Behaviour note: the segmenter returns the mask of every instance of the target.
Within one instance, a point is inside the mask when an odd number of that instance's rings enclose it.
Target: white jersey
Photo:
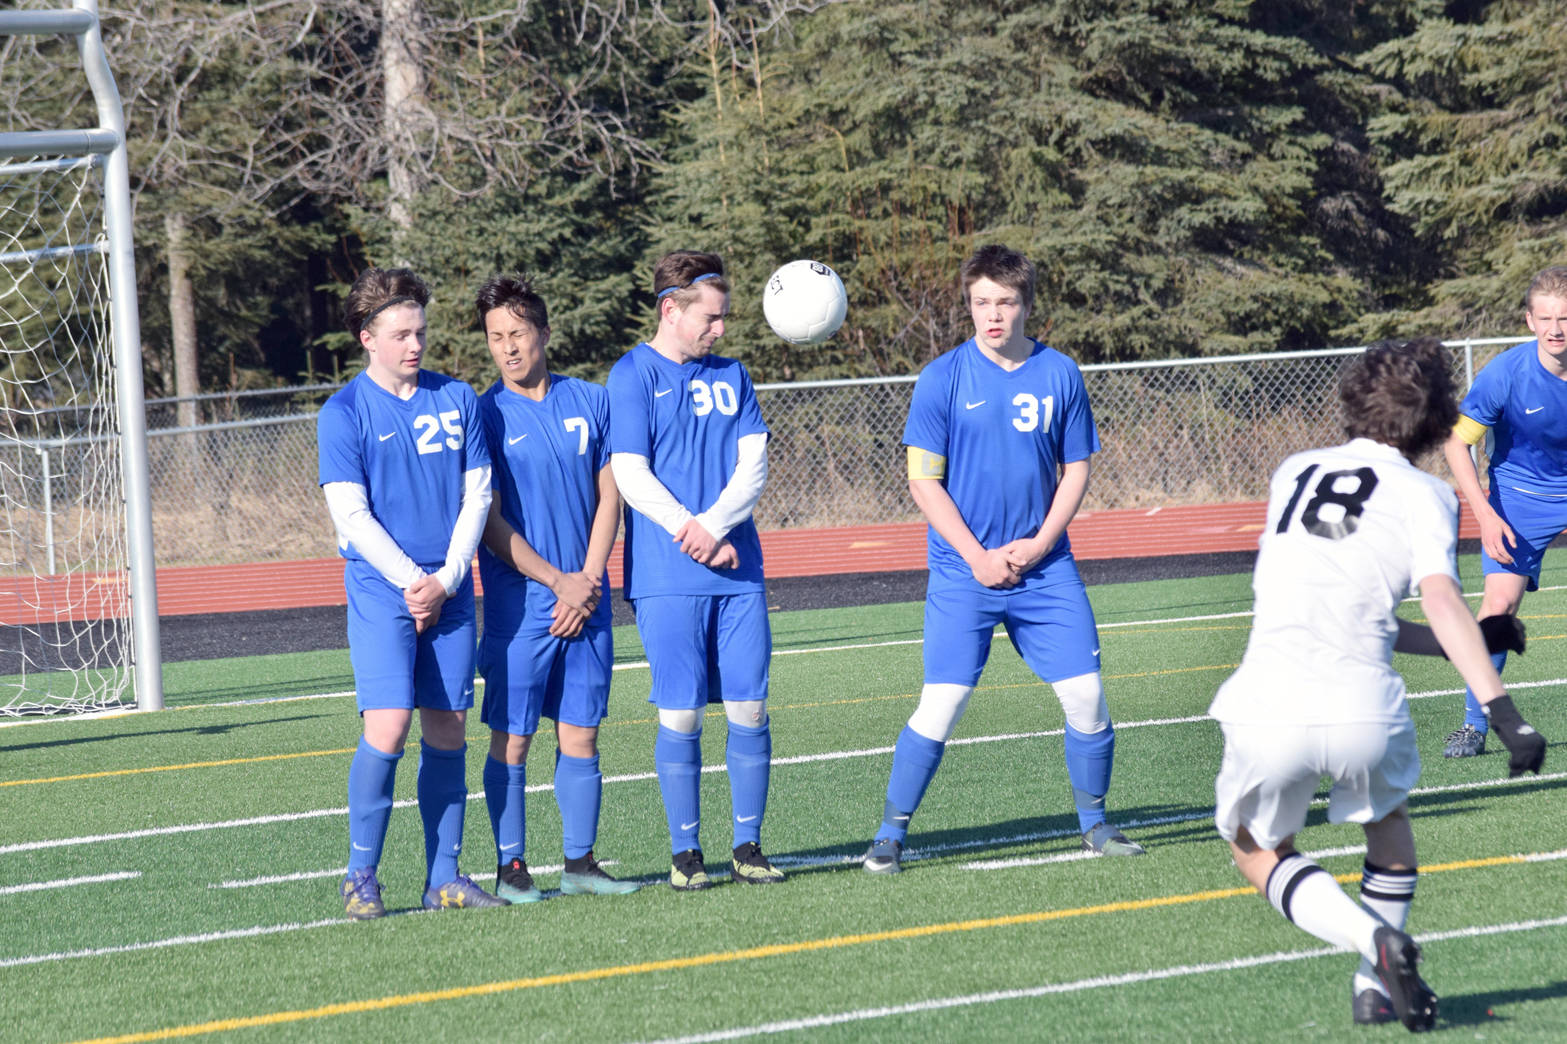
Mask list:
[[[1443,575],[1456,579],[1457,499],[1446,483],[1413,467],[1394,447],[1359,438],[1342,446],[1308,451],[1289,457],[1271,477],[1267,517],[1254,574],[1255,614],[1253,628],[1241,667],[1221,687],[1208,712],[1223,723],[1295,725],[1408,721],[1403,679],[1391,667],[1398,604],[1428,576]]]

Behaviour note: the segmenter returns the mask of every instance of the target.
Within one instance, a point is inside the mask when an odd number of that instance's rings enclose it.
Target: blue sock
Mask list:
[[[564,856],[568,859],[579,859],[589,854],[594,846],[601,808],[602,784],[599,757],[581,758],[564,755],[557,750],[554,782],[556,799],[562,822]]]
[[[661,725],[658,729],[655,745],[655,768],[658,777],[671,837],[671,850],[675,853],[699,847],[701,746],[700,742],[701,730],[691,733],[677,732]]]
[[[351,762],[348,780],[348,813],[351,846],[348,868],[352,870],[377,866],[380,860],[390,816],[397,763],[402,753],[391,754],[375,749],[362,736]]]
[[[771,742],[770,718],[759,727],[751,727],[729,722],[726,755],[727,768],[730,782],[734,823],[733,845],[737,847],[748,842],[759,843],[761,823],[766,804],[770,776]]]
[[[1064,744],[1066,765],[1071,783],[1081,831],[1085,833],[1105,820],[1104,805],[1110,782],[1114,747],[1114,730],[1110,725],[1099,733],[1088,734],[1077,731],[1069,723],[1065,728]]]
[[[488,812],[497,851],[497,865],[505,865],[513,858],[525,858],[526,820],[526,764],[511,765],[488,755],[483,769],[482,778]]]
[[[417,787],[420,814],[424,825],[427,866],[426,888],[450,882],[458,876],[458,856],[461,850],[467,791],[465,776],[466,745],[452,752],[435,748],[422,741]]]
[[[1465,723],[1473,727],[1482,734],[1488,733],[1489,722],[1480,704],[1472,690],[1466,689],[1465,716]],[[1490,655],[1491,661],[1499,675],[1502,671],[1507,659],[1507,649]]]
[[[910,818],[917,809],[942,759],[946,743],[926,738],[906,725],[897,739],[884,807],[883,821],[876,833],[876,838],[903,841],[906,837]]]

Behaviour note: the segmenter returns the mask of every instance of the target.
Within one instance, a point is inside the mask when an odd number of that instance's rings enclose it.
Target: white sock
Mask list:
[[[1402,931],[1406,925],[1417,881],[1417,870],[1386,870],[1367,861],[1363,866],[1360,904],[1381,922]],[[1375,989],[1385,994],[1385,990],[1376,976],[1372,962],[1364,958],[1353,978],[1352,995],[1357,995],[1367,989]]]
[[[1266,891],[1269,901],[1285,916],[1303,930],[1328,943],[1360,952],[1365,958],[1375,958],[1372,937],[1380,922],[1355,903],[1321,867],[1298,853],[1291,853],[1278,864],[1268,878]]]

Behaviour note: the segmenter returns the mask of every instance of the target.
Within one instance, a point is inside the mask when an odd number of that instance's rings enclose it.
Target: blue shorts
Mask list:
[[[364,561],[348,560],[344,576],[348,602],[347,627],[358,709],[407,709],[466,710],[472,706],[476,631],[474,591],[471,575],[443,605],[436,625],[419,634],[402,593]]]
[[[479,671],[486,683],[481,718],[493,731],[528,737],[536,732],[541,715],[561,723],[595,729],[606,716],[613,663],[613,638],[610,626],[589,624],[573,639],[560,638],[538,630],[526,630],[509,638],[486,631],[479,648]]]
[[[1100,670],[1100,647],[1094,615],[1074,562],[1066,557],[1043,576],[1029,581],[1026,587],[1003,591],[973,585],[957,585],[933,576],[927,590],[924,619],[924,683],[976,686],[990,653],[995,625],[1003,624],[1015,649],[1033,672],[1048,683]]]
[[[719,596],[657,595],[634,599],[637,626],[651,668],[652,688],[648,701],[663,709],[695,709],[724,700],[751,701],[767,698],[771,649],[771,637],[764,592]]]
[[[1537,590],[1545,550],[1557,536],[1567,529],[1567,498],[1540,496],[1500,485],[1493,477],[1487,500],[1513,530],[1518,542],[1510,551],[1514,560],[1510,565],[1497,562],[1482,548],[1482,574],[1505,573],[1528,577],[1527,591]]]

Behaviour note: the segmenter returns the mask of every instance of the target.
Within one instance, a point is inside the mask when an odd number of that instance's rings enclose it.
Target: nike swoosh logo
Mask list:
[[[681,830],[688,830],[697,827],[700,821],[694,821],[689,823],[683,823],[679,826]]]
[[[372,851],[372,848],[358,845],[357,842],[353,842],[352,846],[355,850],[360,851],[368,852]]]
[[[985,404],[986,400],[980,400],[979,402],[969,403],[965,402],[965,409],[971,410]]]
[[[1537,407],[1532,409],[1526,408],[1524,412],[1527,415],[1531,415],[1535,413],[1539,412],[1545,408],[1543,407]]]
[[[654,393],[654,398],[662,397],[671,393],[675,390],[671,388],[668,388]]]
[[[513,843],[509,845],[505,845],[499,846],[501,851],[509,851],[521,847],[521,842],[517,843]]]
[[[911,816],[905,815],[895,815],[893,817],[894,821],[899,822],[905,822],[909,820]]]
[[[396,436],[395,430],[394,432],[382,435],[379,436],[379,441],[384,442]]]
[[[1092,651],[1091,655],[1096,656],[1100,655],[1100,649],[1101,648],[1097,647]]]
[[[508,440],[508,445],[514,445],[528,437],[527,433],[522,435]]]
[[[758,818],[755,814],[750,816],[740,816],[736,817],[736,822],[741,823],[749,822]]]

